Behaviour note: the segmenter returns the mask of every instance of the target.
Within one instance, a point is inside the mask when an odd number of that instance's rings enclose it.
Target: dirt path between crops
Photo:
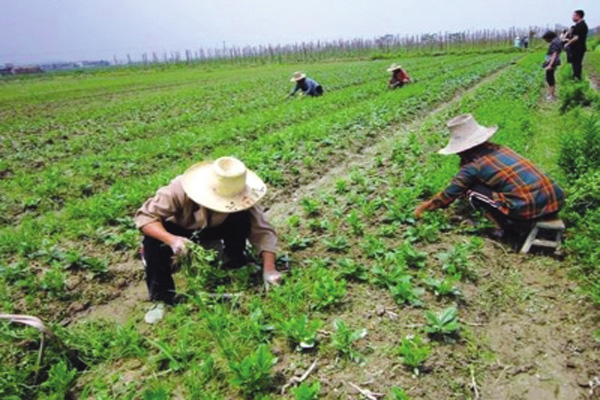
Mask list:
[[[319,178],[290,192],[285,190],[277,190],[270,196],[271,202],[285,197],[285,201],[273,203],[267,211],[270,219],[275,226],[281,226],[287,217],[297,211],[299,207],[299,201],[302,197],[317,193],[322,189],[330,187],[336,179],[347,176],[348,170],[367,166],[372,163],[377,155],[386,152],[394,141],[419,128],[425,119],[442,112],[460,100],[464,94],[474,91],[482,85],[494,79],[512,65],[508,64],[482,79],[470,88],[457,92],[451,100],[436,107],[432,110],[424,112],[410,123],[399,127],[390,134],[385,136],[375,144],[364,148],[358,153],[349,154],[346,162],[339,165],[327,171]],[[149,306],[144,279],[138,279],[125,286],[113,293],[113,298],[105,303],[91,306],[77,303],[71,308],[75,311],[61,323],[65,325],[82,319],[111,319],[123,324],[130,319],[140,320],[143,315],[143,310]],[[128,276],[132,274],[142,277],[142,268],[140,260],[129,260],[112,266],[108,269],[117,276],[123,274]]]

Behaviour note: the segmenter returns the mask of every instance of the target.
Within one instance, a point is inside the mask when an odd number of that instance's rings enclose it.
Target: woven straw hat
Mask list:
[[[232,213],[245,210],[252,207],[266,194],[267,190],[265,183],[253,172],[247,169],[241,161],[232,157],[222,157],[213,162],[208,161],[195,164],[184,173],[182,181],[183,188],[187,195],[196,203],[215,211],[225,213]]]
[[[444,154],[444,155],[460,153],[483,143],[490,139],[498,130],[498,126],[488,127],[480,126],[471,114],[465,114],[456,117],[448,121],[447,125],[450,130],[450,140],[448,145],[444,148],[439,150],[439,154]]]
[[[393,63],[387,70],[387,72],[392,72],[396,70],[402,69],[402,66],[395,63]]]
[[[302,79],[306,78],[306,74],[301,72],[295,72],[293,75],[293,76],[290,81],[292,82],[296,82]]]

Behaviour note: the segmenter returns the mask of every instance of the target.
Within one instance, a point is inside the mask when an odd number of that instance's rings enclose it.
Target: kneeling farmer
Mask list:
[[[151,301],[159,302],[146,315],[146,322],[154,323],[164,316],[164,303],[173,305],[175,286],[172,276],[172,268],[177,256],[184,254],[188,243],[204,240],[223,240],[224,268],[239,268],[246,264],[245,248],[247,238],[263,258],[263,277],[266,284],[276,284],[282,276],[275,268],[275,253],[277,242],[276,232],[257,203],[266,193],[266,185],[255,173],[247,169],[241,161],[231,157],[224,157],[212,162],[198,163],[163,187],[136,212],[135,219],[136,225],[143,233],[143,258],[146,274],[146,281]]]
[[[495,236],[502,237],[506,228],[522,233],[537,220],[554,217],[564,204],[564,193],[562,189],[531,162],[508,148],[488,141],[497,131],[497,127],[484,127],[479,125],[471,114],[456,117],[447,123],[451,133],[448,146],[440,150],[440,154],[458,154],[460,158],[460,171],[445,190],[417,207],[415,214],[418,218],[425,211],[446,207],[460,196],[466,197],[473,208],[483,211],[486,217],[493,222],[496,228]]]
[[[411,79],[406,70],[403,69],[401,65],[398,65],[394,63],[386,70],[392,73],[391,78],[388,84],[388,89],[393,89],[400,88],[407,84],[411,82]]]
[[[291,82],[295,82],[296,84],[289,96],[292,97],[296,94],[297,91],[301,90],[304,95],[315,97],[321,96],[324,92],[323,87],[312,79],[307,77],[306,74],[300,72],[296,72],[291,79]]]

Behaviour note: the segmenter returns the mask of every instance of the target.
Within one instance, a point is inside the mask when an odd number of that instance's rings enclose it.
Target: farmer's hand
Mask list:
[[[188,250],[188,246],[191,242],[190,240],[184,237],[178,236],[173,236],[173,237],[168,244],[171,248],[173,252],[175,257],[178,258],[184,256]]]
[[[415,209],[414,214],[416,218],[421,218],[424,212],[433,209],[433,204],[431,200],[430,200],[423,202]]]

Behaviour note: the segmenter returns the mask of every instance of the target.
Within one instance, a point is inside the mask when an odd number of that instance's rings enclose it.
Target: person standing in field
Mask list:
[[[300,90],[305,96],[317,97],[323,95],[324,91],[322,86],[312,79],[307,77],[305,73],[299,72],[295,72],[290,80],[296,84],[289,97],[293,97]]]
[[[387,72],[391,72],[391,78],[388,84],[388,89],[393,89],[400,88],[407,84],[411,82],[411,79],[406,70],[401,67],[403,66],[393,63],[387,70]]]
[[[184,255],[191,242],[216,241],[223,247],[223,267],[228,269],[239,268],[247,264],[245,250],[248,239],[263,260],[263,278],[266,285],[277,284],[281,277],[275,266],[275,253],[278,239],[274,227],[268,222],[264,210],[256,204],[266,193],[266,185],[255,173],[247,169],[241,161],[231,157],[222,157],[213,162],[202,162],[194,165],[182,175],[176,177],[166,186],[159,189],[153,197],[147,200],[135,215],[135,224],[143,232],[142,255],[150,299],[155,303],[145,317],[146,323],[154,323],[164,317],[164,305],[174,304],[175,286],[172,276],[173,268],[178,265],[178,258]]]
[[[573,78],[580,81],[582,77],[582,66],[585,53],[587,50],[587,44],[586,46],[588,31],[588,27],[584,19],[585,14],[583,10],[575,10],[572,18],[575,23],[571,28],[567,36],[568,40],[564,47],[568,54],[568,61],[571,63],[573,71]]]
[[[469,114],[456,117],[447,123],[451,133],[449,144],[438,152],[445,155],[456,154],[460,157],[460,171],[453,179],[447,188],[432,198],[420,204],[415,210],[415,217],[420,218],[424,212],[447,207],[460,196],[466,198],[474,209],[481,211],[495,225],[494,236],[501,239],[507,230],[518,235],[526,233],[537,220],[555,217],[563,206],[565,197],[563,189],[531,162],[507,147],[487,141],[497,132],[498,127],[483,127]]]
[[[551,31],[547,31],[543,36],[544,40],[550,44],[547,52],[545,62],[542,64],[546,74],[546,79],[548,86],[548,100],[552,101],[556,99],[555,92],[555,84],[556,86],[555,73],[556,69],[561,63],[560,54],[562,50],[562,42],[555,32]]]

